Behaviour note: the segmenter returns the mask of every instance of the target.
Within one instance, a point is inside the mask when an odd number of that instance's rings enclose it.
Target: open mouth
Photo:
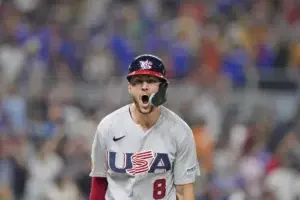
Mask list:
[[[145,103],[145,105],[149,103],[149,96],[147,95],[143,95],[141,98],[141,99],[143,103],[144,105]]]

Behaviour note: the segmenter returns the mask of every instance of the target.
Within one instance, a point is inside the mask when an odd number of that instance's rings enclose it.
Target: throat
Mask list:
[[[143,133],[146,133],[150,130],[153,125],[147,125],[143,124],[145,125],[140,124],[136,124],[145,132]]]
[[[152,128],[155,123],[156,123],[157,119],[155,119],[151,118],[148,114],[147,116],[141,115],[137,115],[137,117],[135,121],[144,131],[146,131]]]

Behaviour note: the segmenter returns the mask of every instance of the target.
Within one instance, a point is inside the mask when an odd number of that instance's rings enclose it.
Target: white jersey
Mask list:
[[[199,173],[199,169],[193,135],[191,130],[187,124],[178,116],[167,108],[161,106],[161,114],[157,122],[151,129],[146,132],[132,120],[128,104],[107,116],[101,121],[97,128],[92,148],[92,170],[89,176],[96,177],[106,177],[108,182],[108,188],[105,196],[106,200],[152,200],[156,199],[171,200],[176,200],[176,194],[175,185],[193,183],[196,177]]]

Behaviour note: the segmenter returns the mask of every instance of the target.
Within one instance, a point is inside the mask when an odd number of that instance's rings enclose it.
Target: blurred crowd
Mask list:
[[[300,118],[298,85],[300,78],[300,1],[294,0],[90,0],[0,0],[0,200],[88,200],[90,185],[90,150],[96,126],[104,116],[130,101],[125,78],[129,61],[139,54],[150,53],[161,57],[165,63],[170,84],[167,107],[173,110],[188,122],[194,132],[202,175],[196,185],[197,198],[203,200],[218,199],[243,200],[300,200]]]

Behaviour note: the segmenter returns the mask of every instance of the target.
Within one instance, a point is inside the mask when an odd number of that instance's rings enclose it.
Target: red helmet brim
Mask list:
[[[166,79],[161,73],[150,70],[138,70],[133,72],[132,72],[128,74],[127,78],[128,78],[135,75],[150,75],[166,80]]]

